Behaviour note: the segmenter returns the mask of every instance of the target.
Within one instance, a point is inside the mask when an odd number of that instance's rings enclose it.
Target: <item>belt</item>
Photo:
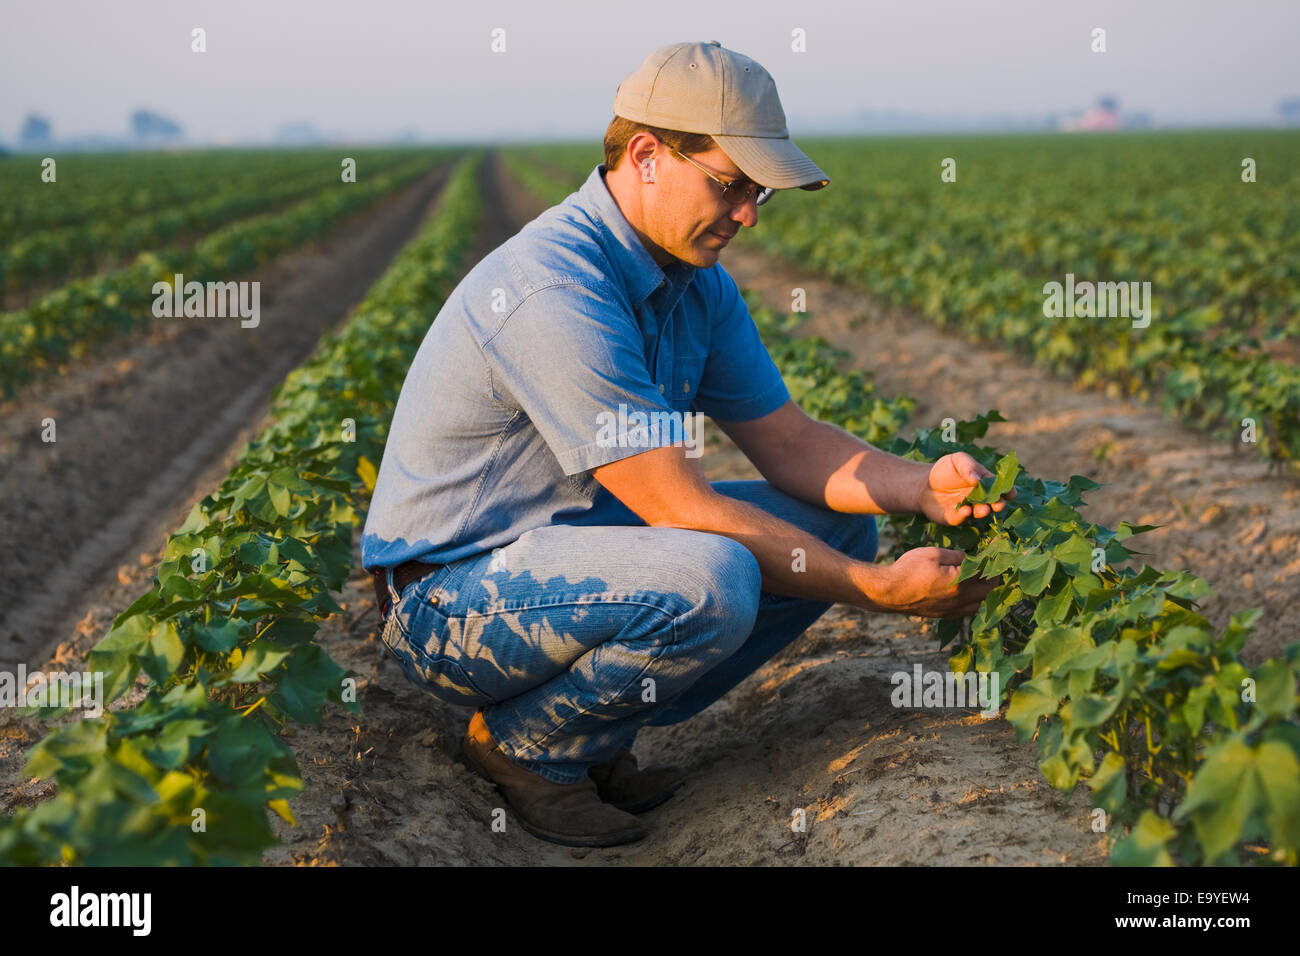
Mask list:
[[[431,564],[419,561],[408,561],[394,568],[394,586],[398,594],[409,584],[444,566],[440,564]],[[377,568],[372,571],[376,597],[376,605],[379,609],[381,621],[386,619],[390,597],[387,586],[387,568]]]

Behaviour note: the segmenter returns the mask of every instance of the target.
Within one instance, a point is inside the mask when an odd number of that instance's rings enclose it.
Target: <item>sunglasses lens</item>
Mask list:
[[[762,189],[756,184],[749,182],[734,181],[726,186],[723,190],[724,198],[733,204],[739,204],[747,202],[757,197],[759,205],[766,201],[766,195],[771,191]]]

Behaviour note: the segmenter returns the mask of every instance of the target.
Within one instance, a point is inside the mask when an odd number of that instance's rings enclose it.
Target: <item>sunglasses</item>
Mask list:
[[[721,179],[673,147],[667,146],[669,150],[701,171],[710,179],[722,187],[722,197],[732,205],[740,205],[755,199],[757,206],[763,206],[775,192],[773,188],[761,186],[747,179],[739,179],[728,182]]]

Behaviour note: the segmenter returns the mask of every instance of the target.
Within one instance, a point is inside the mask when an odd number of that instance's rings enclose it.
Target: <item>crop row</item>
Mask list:
[[[1110,857],[1116,864],[1237,864],[1253,859],[1296,866],[1300,843],[1300,725],[1296,718],[1296,683],[1300,673],[1300,643],[1289,645],[1286,656],[1249,669],[1237,658],[1260,611],[1236,613],[1220,635],[1194,607],[1210,591],[1207,582],[1189,572],[1123,567],[1133,554],[1123,542],[1152,528],[1121,523],[1114,531],[1083,518],[1084,492],[1100,486],[1081,475],[1064,482],[1034,478],[1019,466],[1015,456],[974,444],[1000,416],[996,411],[945,430],[924,428],[913,441],[895,436],[912,403],[880,398],[855,371],[837,372],[834,362],[843,357],[816,338],[794,347],[785,334],[792,325],[746,293],[752,314],[795,399],[804,409],[902,457],[930,463],[952,452],[967,452],[996,474],[971,500],[994,500],[1013,487],[1017,495],[1008,511],[953,527],[936,525],[922,516],[890,516],[895,555],[916,547],[936,545],[966,552],[960,578],[999,578],[999,583],[970,621],[946,620],[935,625],[941,648],[952,645],[949,666],[956,673],[996,674],[1005,714],[1021,741],[1036,739],[1039,768],[1052,787],[1068,791],[1084,780],[1115,834]]]
[[[196,504],[184,524],[170,536],[152,588],[123,612],[88,656],[84,669],[105,674],[105,698],[111,702],[130,692],[135,702],[54,730],[31,750],[25,774],[57,782],[53,798],[0,821],[0,861],[13,864],[160,865],[255,863],[274,840],[266,810],[294,822],[288,800],[302,788],[301,773],[280,732],[292,721],[319,726],[323,709],[330,700],[360,713],[348,676],[313,639],[322,619],[340,610],[329,593],[343,588],[353,559],[352,536],[369,496],[401,381],[428,326],[456,279],[480,214],[474,175],[482,154],[474,153],[456,167],[430,224],[404,249],[344,327],[278,387],[271,410],[275,421],[247,446],[221,486]]]
[[[0,315],[0,397],[10,397],[24,386],[58,370],[64,363],[87,354],[106,339],[153,322],[154,286],[160,282],[172,285],[174,274],[182,274],[187,282],[226,281],[320,234],[346,216],[428,172],[431,158],[423,155],[388,172],[351,184],[342,184],[296,204],[282,212],[242,220],[209,235],[190,248],[141,253],[130,266],[109,273],[70,282],[16,311]]]
[[[1124,543],[1150,527],[1122,523],[1113,531],[1082,517],[1083,493],[1099,485],[1079,475],[1064,482],[1033,478],[1009,455],[973,443],[999,415],[995,412],[956,425],[955,441],[946,441],[940,428],[923,429],[912,442],[897,437],[886,449],[921,462],[964,450],[999,475],[986,494],[994,498],[1014,486],[1016,501],[1005,513],[952,528],[935,525],[918,516],[892,518],[897,551],[934,544],[967,552],[960,578],[996,578],[999,582],[970,622],[944,621],[937,628],[942,646],[954,644],[948,665],[955,672],[995,673],[1019,740],[1036,740],[1039,768],[1052,787],[1067,791],[1083,780],[1092,790],[1093,805],[1108,814],[1112,862],[1125,865],[1236,865],[1252,861],[1296,866],[1300,845],[1300,727],[1296,713],[1296,682],[1300,672],[1300,644],[1289,644],[1285,655],[1248,668],[1238,657],[1261,611],[1236,612],[1221,634],[1196,609],[1196,601],[1210,592],[1206,580],[1187,572],[1121,566],[1135,554]]]
[[[169,151],[0,156],[0,232],[9,242],[38,232],[96,222],[123,224],[132,218],[201,199],[214,190],[240,182],[253,183],[318,172],[324,182],[337,177],[343,155],[356,160],[360,177],[411,153],[410,149],[374,148],[341,150],[303,149],[236,149]],[[45,159],[55,160],[52,172]]]
[[[341,170],[328,168],[320,156],[314,156],[309,164],[300,159],[273,170],[261,163],[225,180],[208,181],[203,191],[185,200],[139,213],[130,212],[125,205],[71,225],[40,230],[14,239],[0,251],[0,308],[7,293],[24,291],[40,281],[92,273],[102,263],[120,260],[146,249],[158,249],[189,236],[200,235],[239,218],[267,212],[292,201],[333,188],[341,182]],[[409,158],[409,153],[390,152],[370,159],[360,170],[362,177],[383,174]]]

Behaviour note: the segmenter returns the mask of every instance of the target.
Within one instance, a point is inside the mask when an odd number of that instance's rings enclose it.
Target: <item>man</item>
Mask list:
[[[804,414],[792,402],[718,253],[742,226],[754,227],[770,189],[824,188],[829,178],[790,141],[774,81],[758,63],[715,43],[677,43],[655,51],[618,88],[603,162],[565,202],[548,210],[476,265],[447,300],[418,351],[400,394],[361,544],[385,615],[382,638],[409,677],[442,701],[478,707],[463,742],[467,758],[502,788],[525,829],[557,844],[605,846],[640,839],[647,831],[635,814],[661,803],[683,780],[678,767],[638,768],[629,748],[642,725],[679,723],[707,707],[795,638],[836,601],[870,609],[938,617],[972,614],[992,583],[955,581],[963,554],[936,548],[914,549],[889,566],[876,565],[876,514],[918,512],[952,524],[1005,506],[959,504],[987,472],[962,453],[929,465],[901,460]],[[765,480],[708,483],[681,419],[690,410],[708,414],[753,462]],[[661,424],[615,441],[603,430],[612,418]]]

